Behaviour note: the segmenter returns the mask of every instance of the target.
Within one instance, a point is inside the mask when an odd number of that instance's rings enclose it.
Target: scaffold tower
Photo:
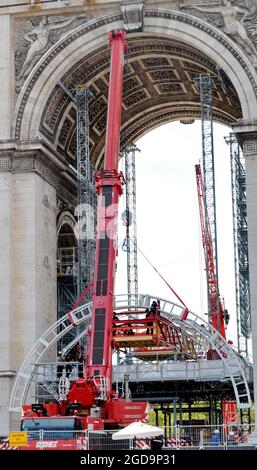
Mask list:
[[[209,73],[208,75],[197,77],[196,81],[199,87],[200,92],[201,114],[202,146],[202,159],[203,167],[204,187],[205,191],[204,196],[204,202],[205,220],[209,219],[209,223],[213,252],[213,259],[215,271],[216,292],[219,292],[218,269],[217,236],[216,211],[215,173],[214,154],[213,129],[212,96],[212,77]],[[213,311],[213,306],[211,306],[211,296],[208,288],[208,306],[209,322],[210,320],[210,312]],[[209,286],[211,279],[208,263],[206,263],[206,267],[207,285]],[[219,320],[219,303],[217,300],[217,316]],[[208,259],[208,251],[205,254],[205,259]],[[220,330],[220,325],[218,325],[218,330]],[[206,233],[206,238],[208,237],[208,233]],[[206,230],[208,229],[206,225]]]
[[[126,212],[125,216],[126,222],[126,238],[123,245],[127,253],[127,271],[128,295],[129,305],[131,306],[135,305],[138,293],[138,275],[137,252],[137,236],[136,213],[136,181],[135,158],[136,153],[140,150],[133,143],[126,146],[123,152],[125,163],[126,194]]]
[[[230,133],[229,137],[224,138],[226,142],[230,147],[231,173],[232,201],[233,223],[234,245],[235,279],[236,299],[237,321],[237,333],[238,349],[247,353],[247,339],[249,339],[251,332],[251,315],[250,292],[249,270],[248,249],[247,205],[246,204],[246,186],[245,167],[243,155],[239,144],[234,133]]]
[[[78,258],[77,281],[78,290],[77,295],[80,296],[93,278],[95,250],[95,223],[96,201],[96,196],[92,165],[90,159],[89,119],[89,100],[92,95],[91,91],[82,85],[75,87],[75,92],[77,113],[77,185],[78,205],[76,210],[76,214],[78,218],[77,230],[78,250]],[[89,293],[85,300],[89,300],[91,294]]]

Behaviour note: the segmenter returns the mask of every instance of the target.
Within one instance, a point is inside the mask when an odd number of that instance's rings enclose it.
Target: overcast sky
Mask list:
[[[200,315],[207,311],[206,298],[206,283],[200,226],[195,171],[194,165],[201,159],[201,123],[197,121],[192,125],[184,125],[177,122],[162,126],[143,137],[136,143],[142,152],[137,154],[136,164],[137,192],[137,224],[138,246],[178,293],[190,310]],[[229,134],[230,128],[215,123],[214,128],[218,239],[219,267],[219,277],[220,293],[224,297],[226,306],[231,316],[227,337],[236,342],[236,328],[234,262],[232,221],[231,181],[229,148],[223,138]],[[140,254],[138,254],[139,293],[151,294],[178,302],[170,291]],[[126,264],[126,254],[119,248],[118,269],[116,279],[116,293],[127,293]],[[119,218],[119,245],[125,237],[126,230]],[[125,198],[120,203],[121,212],[125,207]]]

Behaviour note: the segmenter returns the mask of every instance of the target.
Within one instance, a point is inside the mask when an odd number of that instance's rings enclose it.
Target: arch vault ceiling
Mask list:
[[[211,73],[215,77],[213,83],[213,114],[216,121],[230,125],[242,117],[240,103],[236,92],[231,82],[222,71],[218,71],[215,64],[207,57],[189,45],[161,37],[150,37],[141,34],[128,37],[129,46],[128,61],[124,78],[121,144],[136,140],[147,132],[160,125],[171,121],[200,118],[200,104],[199,91],[194,79],[201,74]],[[93,94],[89,105],[90,115],[90,143],[92,160],[96,162],[104,147],[107,109],[110,51],[108,47],[104,47],[87,56],[68,71],[61,81],[70,89],[81,83],[87,84]],[[41,116],[40,131],[44,138],[55,150],[68,159],[69,163],[74,164],[76,151],[76,110],[73,102],[57,83],[49,98]]]

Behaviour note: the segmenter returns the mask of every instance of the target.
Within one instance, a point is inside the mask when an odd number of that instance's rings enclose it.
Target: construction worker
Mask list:
[[[157,311],[157,302],[155,301],[153,301],[151,305],[150,310],[147,307],[146,312],[146,317],[144,318],[152,317],[156,315]],[[153,334],[153,328],[149,328],[149,326],[153,326],[153,323],[151,322],[149,323],[147,323],[148,328],[147,329],[147,334]]]
[[[150,322],[148,323],[147,324],[148,329],[147,327],[146,333],[148,334],[152,334],[152,329],[148,327],[151,327],[153,324],[154,323]],[[153,315],[151,313],[148,307],[145,311],[146,313],[145,319],[146,318],[147,318]]]
[[[61,352],[59,352],[57,360],[58,363],[57,368],[57,377],[59,380],[62,375],[62,373],[64,366],[64,357],[63,357]]]
[[[229,446],[234,446],[236,442],[235,441],[235,434],[232,430],[229,432],[228,439],[227,441]]]
[[[151,305],[150,311],[152,315],[155,315],[157,312],[157,302],[155,301],[153,301]]]
[[[218,429],[215,429],[211,437],[211,445],[214,446],[219,446],[220,442],[220,434]]]
[[[158,451],[162,449],[163,445],[163,437],[164,436],[160,435],[158,436],[157,436],[151,439],[151,450]]]
[[[70,364],[66,364],[66,372],[67,378],[69,378],[72,372],[72,365]],[[71,355],[69,354],[68,354],[65,359],[68,363],[72,361]]]

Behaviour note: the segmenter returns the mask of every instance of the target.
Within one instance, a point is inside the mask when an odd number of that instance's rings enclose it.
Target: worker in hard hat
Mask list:
[[[220,433],[218,429],[215,429],[211,437],[211,445],[214,446],[219,446],[220,444]]]

